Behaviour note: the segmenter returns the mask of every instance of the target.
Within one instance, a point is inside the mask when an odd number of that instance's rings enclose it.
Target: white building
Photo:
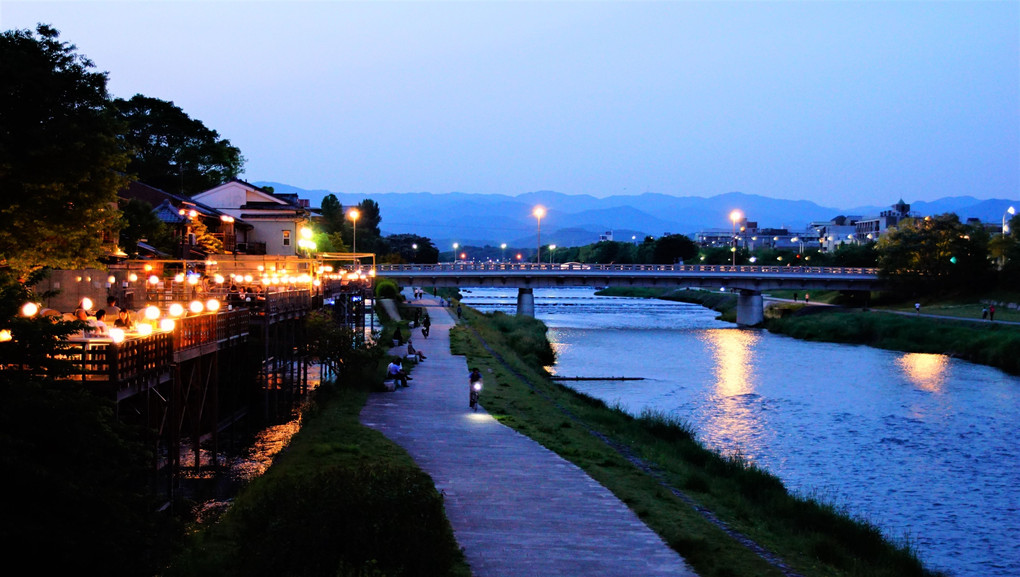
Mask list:
[[[251,225],[252,229],[245,232],[245,239],[238,239],[239,244],[243,242],[249,254],[256,254],[264,246],[264,254],[290,256],[298,255],[297,242],[300,228],[309,224],[311,215],[307,201],[299,199],[294,195],[276,195],[245,182],[234,180],[193,196],[193,199]]]

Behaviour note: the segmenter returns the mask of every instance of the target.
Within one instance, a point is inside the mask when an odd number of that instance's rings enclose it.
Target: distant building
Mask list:
[[[611,231],[607,231],[599,236],[599,242],[608,241],[613,241],[613,231],[609,230]]]
[[[862,242],[876,240],[888,230],[888,228],[895,226],[901,221],[907,218],[917,217],[917,215],[910,212],[910,205],[904,202],[901,197],[898,203],[891,206],[891,210],[882,211],[879,215],[860,219],[854,225],[854,229],[853,235]]]

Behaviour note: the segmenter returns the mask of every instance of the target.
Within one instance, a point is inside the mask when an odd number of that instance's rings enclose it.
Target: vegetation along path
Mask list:
[[[691,568],[615,496],[576,467],[534,441],[495,421],[481,408],[476,414],[468,408],[467,363],[449,352],[449,330],[454,322],[448,312],[430,300],[431,337],[414,341],[429,358],[415,368],[410,388],[371,396],[361,414],[362,423],[376,429],[407,450],[415,460],[432,477],[445,497],[446,512],[475,577],[531,575],[555,576],[593,575],[694,576]]]

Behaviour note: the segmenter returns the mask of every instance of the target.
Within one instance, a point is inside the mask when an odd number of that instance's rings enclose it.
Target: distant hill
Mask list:
[[[874,216],[899,201],[891,198],[888,206],[862,206],[847,209],[821,206],[811,201],[791,201],[735,192],[709,197],[679,197],[653,193],[639,195],[598,198],[588,195],[568,195],[553,191],[535,191],[515,196],[488,194],[410,192],[370,195],[303,189],[276,182],[255,182],[256,186],[272,186],[276,192],[293,193],[310,200],[312,206],[319,206],[323,197],[333,193],[346,208],[369,198],[379,203],[382,216],[380,227],[384,234],[409,233],[429,237],[442,250],[447,250],[455,242],[465,245],[528,247],[536,243],[537,223],[531,213],[534,206],[541,203],[549,211],[541,222],[541,243],[575,246],[596,242],[601,234],[611,230],[615,240],[624,241],[669,233],[693,235],[702,230],[731,228],[729,213],[736,208],[761,227],[782,228],[802,232],[811,221],[827,221],[839,215]],[[911,210],[922,215],[956,213],[963,221],[973,216],[987,222],[999,222],[1008,206],[1020,207],[1020,200],[983,200],[962,196],[911,204]]]

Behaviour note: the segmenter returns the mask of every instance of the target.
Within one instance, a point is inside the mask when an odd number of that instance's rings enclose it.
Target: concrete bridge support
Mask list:
[[[756,326],[760,324],[764,321],[763,306],[763,298],[761,292],[750,290],[740,289],[737,299],[737,308],[736,321],[738,325],[745,326]]]
[[[517,303],[517,315],[533,317],[535,316],[533,288],[519,288]]]

